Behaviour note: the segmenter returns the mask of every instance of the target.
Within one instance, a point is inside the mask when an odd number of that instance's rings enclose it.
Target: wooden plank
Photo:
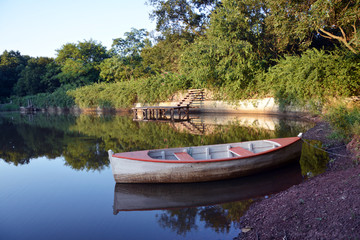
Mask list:
[[[194,158],[186,152],[176,152],[178,153],[174,153],[174,154],[178,160],[187,161],[194,161]]]
[[[254,155],[254,153],[241,147],[235,147],[231,148],[228,150],[240,156],[247,156]]]

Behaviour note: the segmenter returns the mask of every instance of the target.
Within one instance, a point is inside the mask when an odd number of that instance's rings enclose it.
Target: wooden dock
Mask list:
[[[186,118],[188,121],[189,117],[189,111],[190,107],[188,106],[148,106],[146,107],[140,107],[132,108],[134,117],[134,120],[138,119],[138,113],[142,111],[142,118],[146,120],[150,119],[157,120],[162,120],[167,119],[167,115],[170,115],[170,119],[173,120],[175,119],[175,114],[177,114],[177,118],[180,120]]]
[[[168,120],[174,121],[175,119],[180,120],[189,120],[190,116],[189,117],[189,112],[190,108],[193,108],[194,103],[202,102],[204,99],[204,93],[202,89],[191,89],[183,99],[178,103],[174,106],[150,106],[136,107],[132,108],[134,120],[139,120],[140,112],[142,116],[141,120],[165,120],[170,119]]]

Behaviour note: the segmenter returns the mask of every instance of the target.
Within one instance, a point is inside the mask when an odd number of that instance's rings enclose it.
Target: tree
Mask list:
[[[168,72],[179,73],[179,68],[180,58],[184,51],[186,47],[193,43],[194,38],[193,34],[184,32],[185,33],[174,33],[168,32],[163,35],[157,39],[157,43],[153,46],[147,46],[142,50],[141,55],[144,61],[144,65],[148,67],[150,71],[156,73]]]
[[[147,74],[148,70],[143,64],[143,60],[141,56],[141,53],[144,47],[151,46],[150,40],[145,37],[149,34],[145,29],[139,29],[132,28],[131,32],[125,32],[125,38],[119,38],[113,39],[112,47],[110,51],[113,56],[110,58],[103,61],[100,66],[101,71],[99,76],[103,79],[108,82],[117,82],[127,80],[134,78],[138,78]]]
[[[148,0],[149,4],[155,8],[150,16],[152,19],[156,19],[156,30],[163,32],[171,31],[180,33],[185,31],[186,32],[192,33],[197,35],[201,35],[205,29],[209,18],[209,15],[214,8],[221,2],[217,0]]]
[[[338,41],[351,51],[356,54],[360,52],[360,39],[359,35],[360,13],[360,0],[349,0],[345,1],[341,0],[312,0],[308,1],[290,0],[265,0],[269,10],[267,14],[266,21],[267,30],[272,34],[274,41],[274,45],[281,51],[297,48],[303,50],[310,46],[314,36],[314,32],[323,37],[323,40],[329,39]]]
[[[314,22],[314,26],[318,33],[325,38],[334,39],[340,42],[347,48],[351,51],[356,54],[360,53],[360,0],[350,0],[346,1],[338,0],[331,1],[321,0],[317,0],[311,7],[312,18],[310,19]]]
[[[4,51],[0,58],[0,102],[4,101],[13,94],[13,88],[19,79],[19,75],[22,70],[26,65],[29,58],[28,56],[23,56],[17,51]]]
[[[143,67],[141,59],[137,58],[113,56],[113,57],[106,59],[101,63],[100,68],[101,69],[100,76],[103,79],[107,82],[119,82],[127,80],[135,79],[145,75],[146,71]]]
[[[181,58],[181,67],[182,73],[193,79],[198,87],[206,87],[230,85],[236,90],[244,90],[252,80],[259,67],[260,57],[262,28],[261,30],[261,7],[252,0],[242,1],[238,1],[224,0],[221,5],[211,16],[210,26],[206,33],[206,36],[197,39],[191,46],[186,49]]]
[[[119,38],[113,39],[112,47],[111,52],[122,57],[126,57],[133,56],[131,57],[140,56],[141,51],[146,45],[150,45],[150,44],[149,40],[145,37],[149,34],[148,33],[145,29],[138,29],[132,28],[130,32],[127,32],[124,34],[125,38]]]
[[[19,79],[14,88],[15,93],[19,96],[32,95],[43,92],[46,92],[46,88],[45,84],[40,79],[45,75],[47,71],[46,66],[55,60],[51,58],[43,57],[37,58],[32,58],[27,62],[27,66],[21,71]]]
[[[60,80],[59,76],[61,72],[61,66],[54,61],[53,61],[46,65],[46,71],[41,78],[41,83],[43,84],[46,91],[47,92],[51,93],[61,86]]]
[[[89,84],[95,82],[99,81],[100,67],[100,63],[104,60],[110,57],[105,47],[93,40],[88,40],[90,41],[78,42],[77,44],[71,43],[66,44],[62,46],[62,48],[57,50],[58,54],[57,53],[56,61],[61,67],[62,72],[59,75],[60,82],[63,84],[74,84],[80,86]]]

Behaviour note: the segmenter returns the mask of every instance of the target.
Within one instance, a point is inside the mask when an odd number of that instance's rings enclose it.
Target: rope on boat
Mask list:
[[[331,155],[342,157],[350,157],[347,155],[345,155],[333,153],[329,151],[317,146],[314,144],[312,144],[310,143],[301,136],[300,139],[305,143],[314,148],[322,151],[327,153]],[[345,146],[346,145],[341,146],[332,148],[329,149],[332,149],[339,148]]]

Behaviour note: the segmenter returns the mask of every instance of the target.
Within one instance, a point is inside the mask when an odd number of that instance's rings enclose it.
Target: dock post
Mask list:
[[[187,105],[186,110],[186,115],[188,121],[189,119],[189,105]]]
[[[173,122],[174,118],[174,111],[173,107],[170,111],[171,119]]]
[[[144,119],[148,119],[148,109],[146,109],[148,108],[144,109]]]

